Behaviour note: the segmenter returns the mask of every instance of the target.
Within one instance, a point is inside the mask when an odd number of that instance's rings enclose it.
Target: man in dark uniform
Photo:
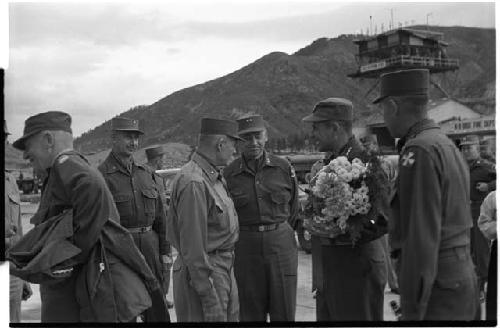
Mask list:
[[[164,169],[165,150],[163,146],[153,146],[155,147],[150,147],[145,150],[147,161],[146,165],[147,165],[154,171]],[[169,294],[168,293],[170,282],[170,275],[172,263],[172,256],[168,253],[166,259],[165,271],[166,270],[163,274],[164,278],[163,285],[165,294]],[[162,177],[157,174],[154,174],[154,178],[157,184],[159,189],[161,190],[160,195],[162,199],[163,203],[163,207],[166,211],[168,208],[168,204],[166,198],[166,188],[165,181]],[[168,308],[173,308],[173,303],[167,299],[166,301]],[[167,248],[170,249],[170,246],[167,242]]]
[[[488,139],[484,139],[479,141],[480,149],[480,157],[485,160],[489,161],[490,163],[494,164],[496,163],[495,154],[495,147],[496,139],[494,138],[490,138]]]
[[[396,138],[401,138],[398,143],[400,155],[397,183],[397,192],[391,203],[393,221],[390,229],[392,254],[398,261],[397,269],[401,300],[402,320],[472,320],[475,316],[478,303],[477,283],[469,248],[469,230],[471,226],[469,199],[469,178],[467,165],[455,144],[441,131],[438,125],[427,117],[429,70],[416,69],[395,72],[382,75],[380,97],[373,101],[382,107],[385,122],[391,135]]]
[[[148,264],[160,283],[164,282],[164,274],[171,264],[171,258],[170,249],[166,241],[166,213],[164,206],[163,186],[156,181],[154,171],[144,165],[136,163],[132,155],[137,150],[139,137],[143,133],[139,128],[139,120],[124,118],[113,118],[112,123],[112,140],[113,146],[111,152],[102,164],[98,168],[102,174],[112,194],[120,216],[121,225],[130,231],[137,246],[145,258]],[[151,314],[155,312],[155,308],[144,312],[144,321],[148,321]]]
[[[317,321],[373,320],[383,320],[383,309],[384,289],[387,278],[383,247],[380,237],[387,232],[387,224],[386,219],[381,213],[376,222],[371,222],[361,233],[361,237],[354,246],[348,233],[333,238],[319,237],[321,244],[321,264],[323,272],[323,290],[318,290],[316,294],[317,304]],[[357,157],[366,163],[368,155],[354,137],[352,132],[353,106],[349,100],[341,98],[328,98],[316,104],[311,115],[303,118],[304,122],[313,123],[313,138],[319,142],[319,151],[332,151],[332,159],[339,156],[346,156],[350,161]]]
[[[5,200],[4,210],[5,236],[5,250],[6,250],[20,240],[23,234],[21,216],[21,206],[20,193],[14,176],[9,172],[5,170],[5,192],[4,196]],[[33,294],[30,285],[26,282],[17,277],[9,275],[10,295],[9,299],[10,303],[10,322],[16,323],[21,321],[21,301],[26,300]],[[7,144],[7,139],[10,134],[7,129],[6,123],[4,120],[4,132],[5,144]]]
[[[235,272],[239,293],[241,321],[266,321],[268,314],[271,321],[295,321],[298,255],[295,234],[296,217],[298,212],[298,191],[296,177],[293,169],[288,161],[270,154],[264,149],[268,138],[264,120],[261,116],[255,115],[238,120],[238,134],[244,140],[242,155],[230,164],[224,171],[230,193],[235,204],[240,227],[240,238],[236,246]]]
[[[233,121],[205,118],[201,122],[201,129],[197,148],[188,163],[184,165],[174,180],[167,224],[167,238],[179,252],[173,267],[173,284],[175,308],[178,322],[186,322],[239,321],[238,289],[234,274],[234,245],[238,239],[238,221],[233,202],[228,192],[225,180],[219,170],[232,160],[235,152],[235,142],[237,137],[237,124]]]
[[[488,193],[496,189],[496,173],[494,164],[486,160],[480,158],[479,147],[479,137],[476,135],[468,135],[462,141],[460,145],[462,153],[469,166],[470,178],[470,203],[472,219],[471,240],[471,252],[473,261],[476,267],[476,271],[479,281],[479,289],[481,294],[483,294],[488,275],[489,251],[490,253],[489,242],[484,236],[479,229],[477,223],[480,213],[481,204]]]
[[[88,161],[80,154],[73,150],[73,140],[71,126],[71,118],[67,113],[56,111],[51,111],[32,116],[25,121],[24,135],[13,144],[14,147],[23,151],[25,159],[29,160],[36,172],[46,172],[46,177],[44,183],[39,207],[31,223],[37,225],[42,223],[69,208],[72,208],[74,230],[72,242],[82,251],[76,258],[81,265],[75,267],[70,277],[60,282],[40,285],[41,307],[41,322],[79,322],[81,309],[76,298],[77,293],[87,293],[86,289],[82,291],[77,290],[76,278],[84,265],[89,259],[90,252],[96,244],[107,221],[117,216],[112,196],[101,174],[89,165]]]

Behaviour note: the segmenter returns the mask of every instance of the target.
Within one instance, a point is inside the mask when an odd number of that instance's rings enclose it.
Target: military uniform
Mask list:
[[[396,185],[397,191],[391,203],[393,223],[390,228],[391,242],[393,255],[396,259],[403,320],[472,320],[476,313],[478,302],[478,293],[476,279],[469,249],[469,229],[472,225],[469,213],[469,180],[467,166],[462,155],[454,144],[431,119],[422,119],[411,126],[399,142],[400,155]],[[391,96],[418,95],[428,96],[429,74],[427,70],[407,70],[382,75],[382,84],[381,95],[375,102]]]
[[[164,283],[162,260],[162,255],[170,254],[169,246],[166,241],[166,215],[164,207],[163,188],[154,171],[143,165],[132,162],[130,171],[112,151],[106,159],[98,168],[102,174],[112,194],[120,216],[121,225],[131,232],[136,245],[144,256],[148,264],[160,283]],[[144,320],[148,321],[148,311],[146,311]]]
[[[22,230],[20,196],[15,177],[9,172],[5,171],[5,203],[4,207],[5,215],[5,248],[6,250],[17,242],[23,234]],[[10,282],[10,322],[20,322],[21,312],[21,302],[24,282],[19,278],[11,275],[9,276]]]
[[[477,225],[477,221],[479,217],[481,204],[489,192],[496,189],[496,172],[493,164],[483,159],[479,159],[469,164],[470,176],[470,199],[472,220],[471,237],[471,252],[473,261],[476,267],[476,272],[480,281],[481,290],[488,277],[488,266],[490,249],[488,240],[482,234]],[[488,190],[484,192],[477,190],[476,185],[480,182],[488,183]]]
[[[178,322],[227,321],[239,321],[238,289],[234,275],[234,247],[239,235],[237,215],[227,189],[225,180],[211,161],[198,152],[194,152],[190,161],[185,165],[174,179],[167,222],[167,238],[179,252],[173,266],[173,286],[175,309]],[[223,120],[202,119],[202,133],[211,134],[225,134],[225,122],[236,130],[235,123]]]
[[[313,262],[314,270],[321,267],[321,281],[315,280],[316,289],[317,321],[383,320],[383,305],[384,289],[387,278],[383,247],[380,237],[387,232],[387,221],[384,214],[380,213],[375,222],[371,222],[360,231],[361,236],[354,245],[349,234],[342,234],[333,239],[318,235],[313,237],[313,259],[318,265]],[[349,100],[341,98],[329,98],[316,103],[312,113],[301,120],[310,123],[320,123],[330,121],[353,121],[353,106]],[[351,161],[356,157],[365,162],[370,158],[368,154],[351,134],[345,144],[327,159],[328,163],[337,156],[345,156]],[[319,214],[322,209],[322,201],[315,195],[312,199],[313,212]],[[316,260],[320,256],[320,261]]]
[[[238,285],[241,317],[241,321],[265,321],[268,313],[271,321],[295,321],[298,255],[294,229],[298,208],[298,192],[295,174],[289,162],[276,156],[264,152],[258,161],[256,172],[249,167],[243,154],[223,170],[237,211],[240,228],[240,238],[236,246],[235,273]]]
[[[57,157],[43,185],[41,199],[38,211],[44,213],[43,215],[36,215],[37,221],[32,223],[37,225],[69,208],[73,208],[75,231],[73,239],[76,246],[83,250],[78,257],[83,262],[98,239],[102,229],[107,220],[114,217],[113,212],[115,208],[111,195],[102,177],[96,170],[92,168],[83,156],[72,150],[68,150]],[[80,322],[80,308],[75,295],[77,294],[75,281],[80,269],[78,266],[70,278],[59,283],[40,285],[41,306],[41,322]]]
[[[383,310],[384,290],[387,279],[387,269],[385,260],[382,236],[387,232],[386,218],[381,214],[377,222],[364,229],[361,234],[361,239],[353,246],[349,234],[344,234],[334,238],[319,237],[321,244],[321,252],[323,272],[323,291],[317,291],[324,300],[324,307],[318,311],[318,321],[345,321],[360,320],[383,321]],[[336,156],[346,156],[350,162],[357,157],[366,163],[368,160],[368,155],[352,136],[347,143]]]

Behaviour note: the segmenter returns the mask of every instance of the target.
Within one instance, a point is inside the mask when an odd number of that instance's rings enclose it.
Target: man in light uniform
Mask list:
[[[5,213],[5,248],[6,250],[17,242],[21,238],[23,234],[21,218],[21,209],[20,192],[19,192],[15,177],[9,172],[5,171],[5,205],[4,209]],[[11,275],[10,278],[10,322],[21,322],[21,300],[27,300],[32,294],[30,285],[19,278]],[[10,134],[7,129],[6,123],[4,120],[4,127],[5,143],[7,146],[7,139]]]
[[[178,322],[239,321],[238,291],[234,275],[234,246],[238,238],[238,220],[234,205],[228,192],[225,179],[219,171],[231,161],[235,153],[235,141],[239,138],[237,134],[237,124],[233,121],[205,118],[201,120],[201,129],[197,148],[190,160],[181,170],[174,180],[167,222],[167,238],[179,253],[173,265],[173,284],[175,308]]]

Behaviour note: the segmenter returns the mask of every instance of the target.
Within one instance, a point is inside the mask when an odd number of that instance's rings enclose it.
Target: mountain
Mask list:
[[[335,38],[320,38],[291,55],[280,52],[273,52],[232,73],[210,81],[174,92],[151,105],[135,107],[119,115],[140,120],[145,133],[142,142],[142,147],[174,141],[194,146],[199,129],[200,118],[206,116],[235,119],[247,112],[261,114],[269,123],[270,138],[276,139],[303,132],[305,128],[300,119],[310,112],[317,101],[329,97],[346,97],[354,102],[356,124],[361,125],[377,109],[370,104],[377,94],[374,80],[348,78],[347,74],[354,72],[357,66],[355,54],[357,49],[353,42],[355,35],[343,35]],[[444,40],[450,44],[447,50],[448,57],[460,59],[460,70],[440,77],[433,77],[451,96],[486,114],[494,112],[495,98],[495,30],[464,27],[443,27],[431,26],[431,30],[444,33]],[[107,121],[75,139],[75,146],[83,152],[97,152],[110,148],[109,133],[111,122]]]

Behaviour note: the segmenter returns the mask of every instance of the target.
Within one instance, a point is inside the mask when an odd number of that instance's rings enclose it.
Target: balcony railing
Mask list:
[[[362,73],[366,72],[380,69],[393,66],[412,66],[432,68],[458,68],[459,64],[459,60],[457,59],[440,58],[428,57],[412,56],[406,55],[397,56],[388,58],[384,60],[372,63],[366,65],[360,66],[360,72]]]

